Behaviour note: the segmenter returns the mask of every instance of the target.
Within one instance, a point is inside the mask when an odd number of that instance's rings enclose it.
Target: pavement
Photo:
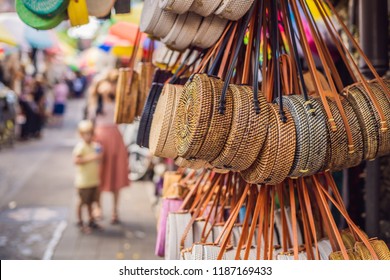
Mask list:
[[[86,235],[81,233],[76,226],[76,212],[77,194],[73,186],[74,168],[72,161],[72,149],[78,140],[76,131],[77,123],[81,119],[84,102],[80,100],[71,100],[68,105],[63,128],[46,128],[42,139],[19,143],[13,148],[0,150],[0,259],[91,259],[139,259],[146,260],[159,258],[154,255],[154,249],[156,237],[156,225],[154,188],[152,182],[133,182],[130,187],[121,190],[119,216],[121,220],[121,225],[111,225],[109,222],[111,218],[112,200],[110,193],[104,193],[102,197],[103,219],[100,223],[105,229]]]

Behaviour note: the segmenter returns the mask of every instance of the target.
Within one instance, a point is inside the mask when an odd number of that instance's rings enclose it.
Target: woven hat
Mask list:
[[[158,22],[161,15],[163,11],[162,10],[159,6],[157,0],[145,0],[144,3],[144,7],[142,11],[140,22],[140,30],[143,32],[147,33],[152,34],[156,25]]]
[[[192,45],[199,47],[204,49],[209,48],[215,44],[219,39],[223,33],[227,25],[228,21],[212,14],[211,16],[204,18],[193,40]]]
[[[191,6],[189,11],[196,13],[204,17],[207,17],[214,13],[214,12],[218,7],[221,4],[222,0],[194,0]]]
[[[51,18],[45,18],[38,15],[32,12],[24,5],[23,0],[16,0],[16,11],[18,15],[24,23],[36,29],[42,30],[46,30],[51,29],[55,27],[61,23],[62,21],[66,19],[66,13],[65,11]]]
[[[165,10],[174,12],[178,14],[182,14],[188,12],[194,1],[195,0],[155,0],[159,2],[160,9],[161,8]]]
[[[235,21],[240,19],[241,18],[248,12],[252,5],[254,1],[255,0],[240,1],[242,0],[224,0],[215,12],[215,14],[223,18]]]
[[[97,17],[103,17],[107,16],[110,12],[115,3],[115,0],[86,0],[88,9],[89,16],[90,15]]]
[[[64,12],[65,12],[69,3],[69,0],[54,0],[50,1],[44,0],[22,0],[23,4],[32,12],[40,16],[45,17],[53,17]]]
[[[177,17],[177,14],[167,11],[162,11],[157,24],[155,26],[153,30],[153,34],[155,37],[162,38],[166,36],[169,33],[173,26]]]
[[[202,20],[202,17],[196,14],[192,13],[188,13],[188,15],[184,24],[182,27],[180,32],[175,40],[170,44],[170,47],[178,51],[182,51],[189,47],[192,43],[193,39],[197,33],[198,29],[201,24]]]

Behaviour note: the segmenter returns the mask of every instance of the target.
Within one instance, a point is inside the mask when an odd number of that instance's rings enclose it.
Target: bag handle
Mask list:
[[[303,95],[305,102],[306,108],[310,114],[311,113],[314,117],[315,113],[315,109],[313,107],[312,103],[309,99],[306,84],[304,79],[303,70],[302,64],[298,53],[298,48],[293,26],[292,21],[290,16],[288,16],[288,13],[291,13],[291,10],[287,8],[289,4],[288,5],[288,0],[284,0],[283,2],[282,0],[282,8],[284,12],[285,16],[283,18],[287,19],[288,27],[286,23],[286,26],[289,31],[290,32],[286,32],[288,38],[290,39],[292,52],[295,59],[296,66],[298,70],[299,80],[300,78],[301,84],[301,91]]]
[[[333,239],[333,235],[334,236],[338,246],[336,248],[340,249],[344,259],[349,260],[349,257],[345,246],[342,240],[341,233],[340,235],[339,229],[338,229],[328,205],[322,192],[321,191],[321,185],[315,176],[312,176],[313,181],[315,189],[314,192],[318,205],[323,211],[323,219],[328,223],[332,231],[328,233],[329,240]],[[333,251],[335,251],[335,248],[333,248]]]
[[[283,188],[284,188],[283,184],[279,184],[276,188],[280,206],[281,219],[282,227],[282,231],[280,234],[283,252],[287,252],[291,245],[290,235],[288,234],[288,230],[285,212],[285,205],[283,192]]]
[[[331,9],[334,14],[338,20],[339,23],[350,40],[371,71],[374,76],[378,81],[379,84],[381,85],[385,92],[388,92],[387,88],[385,84],[375,69],[371,62],[365,54],[361,47],[360,46],[356,41],[352,34],[342,20],[332,4],[329,0],[325,0],[327,4]],[[316,0],[315,3],[319,3],[322,7],[322,9],[324,8],[324,4]]]
[[[345,210],[345,208],[341,207],[332,197],[326,190],[324,187],[317,183],[316,185],[320,191],[319,196],[323,195],[325,196],[320,199],[324,200],[324,197],[327,197],[327,198],[338,210],[341,214],[346,220],[347,222],[353,229],[367,248],[374,259],[377,260],[379,259],[375,251],[369,241],[369,240],[364,234],[356,225],[352,220],[349,215]],[[314,180],[318,182],[316,176],[313,176]],[[343,257],[345,258],[344,254]]]
[[[328,102],[326,98],[326,94],[323,89],[321,82],[316,71],[316,67],[313,56],[311,54],[310,48],[308,44],[301,17],[300,16],[299,11],[297,5],[295,1],[291,1],[291,5],[292,6],[288,5],[289,14],[288,16],[292,22],[291,17],[294,15],[297,28],[300,36],[302,49],[307,61],[314,84],[316,89],[320,94],[321,99],[327,116],[328,116],[328,121],[330,124],[332,131],[337,131],[337,127],[331,111]]]
[[[220,100],[219,110],[220,114],[224,114],[226,109],[226,95],[230,81],[231,81],[233,75],[234,69],[237,63],[238,57],[243,41],[245,34],[245,32],[249,23],[249,21],[253,13],[255,5],[255,1],[251,6],[250,10],[247,13],[242,20],[239,25],[240,28],[238,32],[237,45],[234,52],[232,59],[231,64],[226,76]]]
[[[230,236],[234,225],[239,213],[240,208],[241,208],[245,201],[251,185],[247,183],[247,185],[244,192],[239,201],[235,207],[234,211],[232,212],[221,233],[216,242],[217,242],[217,245],[221,239],[222,235],[223,237],[221,245],[221,249],[218,255],[217,260],[222,260],[223,256],[223,255],[226,251]]]
[[[347,117],[340,99],[339,95],[337,94],[337,90],[333,81],[331,73],[330,74],[329,64],[325,57],[323,49],[325,47],[322,45],[311,20],[310,21],[310,16],[306,6],[303,0],[299,0],[301,4],[302,9],[307,19],[308,24],[313,38],[322,64],[330,86],[332,91],[336,93],[331,95],[335,100],[343,121],[347,136],[349,153],[351,154],[355,152],[354,148],[354,144],[352,134]],[[322,84],[318,86],[322,88]],[[314,74],[317,75],[317,72]]]
[[[297,260],[299,259],[298,253],[299,255],[298,228],[297,221],[296,204],[294,190],[294,186],[293,181],[289,178],[288,183],[290,201],[291,219],[292,223],[293,239],[293,245],[294,259]]]
[[[210,174],[209,172],[208,176],[205,175],[208,173],[207,170],[203,170],[199,177],[198,178],[195,184],[195,185],[190,191],[187,195],[182,204],[180,208],[179,207],[179,211],[182,211],[187,208],[188,205],[190,201],[193,197],[195,193],[198,189],[201,183],[204,178],[209,176],[210,176]]]
[[[318,241],[317,234],[315,226],[314,217],[312,210],[312,208],[308,191],[307,186],[304,179],[300,177],[299,182],[300,188],[302,192],[303,199],[303,203],[301,207],[305,209],[309,223],[309,225],[313,239],[315,244],[316,252],[316,259],[320,259],[319,251],[318,246]]]

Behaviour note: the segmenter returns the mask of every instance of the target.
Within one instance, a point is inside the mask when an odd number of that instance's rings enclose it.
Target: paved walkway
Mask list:
[[[0,151],[0,259],[156,259],[154,252],[154,247],[156,235],[156,221],[153,209],[153,185],[148,182],[134,182],[130,188],[122,189],[120,205],[120,217],[123,224],[114,226],[109,224],[111,216],[111,199],[110,194],[103,194],[103,222],[104,230],[87,235],[81,234],[75,226],[75,213],[77,198],[73,183],[74,167],[72,163],[71,152],[77,140],[76,127],[81,116],[83,101],[71,101],[68,108],[68,112],[62,129],[46,129],[42,140],[19,143],[14,148]]]

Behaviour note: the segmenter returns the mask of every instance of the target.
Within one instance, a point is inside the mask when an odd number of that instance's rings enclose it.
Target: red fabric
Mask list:
[[[95,139],[102,145],[103,151],[103,158],[101,166],[101,183],[99,187],[99,191],[108,191],[113,192],[129,185],[128,173],[129,169],[128,164],[128,157],[126,148],[123,141],[122,136],[116,125],[109,126],[97,126],[95,130]]]

